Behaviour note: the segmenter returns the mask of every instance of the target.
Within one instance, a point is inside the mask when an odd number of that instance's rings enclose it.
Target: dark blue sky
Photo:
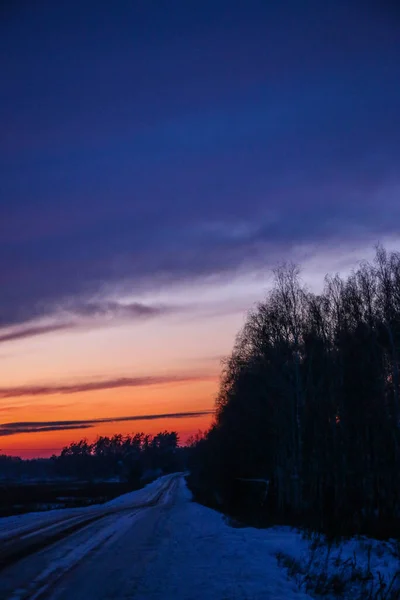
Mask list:
[[[74,298],[77,303],[103,285],[128,278],[135,285],[150,285],[161,274],[169,281],[231,271],[242,265],[267,265],[290,254],[293,247],[381,240],[400,231],[400,14],[395,2],[228,1],[120,0],[116,2],[5,2],[1,3],[0,46],[2,82],[0,90],[0,319],[3,324],[20,323]]]

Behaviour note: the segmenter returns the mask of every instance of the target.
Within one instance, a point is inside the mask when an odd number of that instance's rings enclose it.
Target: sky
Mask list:
[[[0,452],[28,457],[49,455],[76,439],[139,431],[154,433],[168,428],[178,431],[182,440],[210,425],[223,357],[228,355],[250,307],[264,296],[271,284],[271,269],[285,260],[297,262],[310,289],[318,289],[326,272],[349,272],[362,258],[372,258],[376,242],[400,251],[400,9],[395,1],[203,0],[146,0],[38,2],[3,0],[0,7]]]

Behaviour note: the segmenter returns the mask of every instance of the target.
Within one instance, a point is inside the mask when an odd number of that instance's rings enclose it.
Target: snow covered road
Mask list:
[[[173,474],[163,477],[142,489],[119,497],[103,505],[77,509],[49,511],[45,513],[31,513],[19,516],[0,519],[0,600],[8,598],[15,600],[52,597],[52,590],[67,573],[96,549],[106,551],[107,542],[114,541],[123,533],[131,529],[133,523],[146,515],[146,511],[152,508],[160,508],[168,503],[180,475]]]
[[[192,502],[182,475],[175,475],[162,478],[142,490],[122,496],[100,507],[63,511],[12,518],[0,519],[1,538],[5,543],[30,534],[45,536],[53,528],[69,526],[71,519],[94,519],[76,530],[32,552],[0,570],[0,600],[126,600],[130,599],[175,600],[254,600],[305,600],[308,596],[298,591],[294,583],[288,580],[285,571],[278,566],[275,553],[291,543],[291,534],[280,530],[267,532],[250,529],[235,529],[228,526],[222,515]]]

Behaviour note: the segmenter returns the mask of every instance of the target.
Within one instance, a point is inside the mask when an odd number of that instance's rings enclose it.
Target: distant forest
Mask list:
[[[224,362],[218,398],[215,422],[207,433],[192,440],[189,484],[197,499],[253,523],[288,523],[305,525],[332,535],[366,533],[378,536],[394,536],[400,534],[400,389],[399,385],[400,341],[400,254],[387,252],[378,246],[374,261],[363,263],[345,279],[338,276],[326,277],[322,294],[311,293],[303,284],[297,266],[287,265],[275,270],[275,288],[249,313],[246,323],[238,336],[231,356]]]
[[[185,449],[178,446],[179,438],[177,433],[165,431],[153,436],[140,433],[125,436],[118,434],[111,437],[99,436],[95,442],[90,443],[85,439],[72,443],[64,448],[58,456],[54,455],[49,459],[25,460],[4,455],[0,457],[0,479],[13,479],[18,478],[44,480],[54,478],[64,478],[89,481],[114,479],[137,486],[140,481],[153,479],[155,476],[180,470],[183,468]]]

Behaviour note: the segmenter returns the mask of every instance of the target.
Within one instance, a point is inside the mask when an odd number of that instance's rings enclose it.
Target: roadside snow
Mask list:
[[[41,526],[45,526],[70,516],[74,516],[87,509],[72,508],[74,509],[57,509],[45,511],[28,513],[7,517],[0,517],[0,541],[12,535],[18,535],[33,527],[37,528]]]
[[[328,580],[334,576],[343,577],[342,595],[323,595],[328,600],[340,597],[349,600],[357,600],[367,598],[392,598],[388,595],[377,595],[378,589],[387,594],[393,577],[400,568],[397,543],[393,541],[385,542],[363,538],[353,539],[331,548],[327,558],[327,544],[321,543],[311,551],[312,541],[305,539],[301,533],[288,527],[274,527],[269,529],[239,528],[230,527],[224,515],[193,502],[182,477],[179,484],[175,502],[159,530],[156,545],[156,557],[150,564],[134,597],[143,600],[163,600],[168,597],[177,600],[263,600],[304,600],[318,597],[315,583],[322,583],[325,568]],[[284,561],[278,561],[277,555],[291,558],[295,568],[291,574]],[[369,579],[365,579],[369,569]],[[339,584],[335,591],[340,591]]]
[[[327,600],[338,597],[350,600],[362,598],[400,598],[400,544],[397,540],[381,541],[364,537],[357,537],[344,541],[329,546],[323,538],[315,536],[313,540],[307,541],[299,537],[298,543],[281,551],[282,555],[279,562],[286,567],[299,588],[315,594],[318,590]],[[389,590],[394,594],[389,596]]]
[[[191,496],[182,477],[174,504],[158,529],[157,553],[147,568],[139,587],[135,592],[135,598],[142,600],[159,600],[169,598],[176,600],[268,600],[307,600],[311,597],[298,589],[295,581],[289,580],[284,569],[280,568],[275,555],[277,551],[291,548],[301,536],[287,528],[277,528],[266,530],[247,528],[239,529],[230,527],[221,514],[191,501]]]

